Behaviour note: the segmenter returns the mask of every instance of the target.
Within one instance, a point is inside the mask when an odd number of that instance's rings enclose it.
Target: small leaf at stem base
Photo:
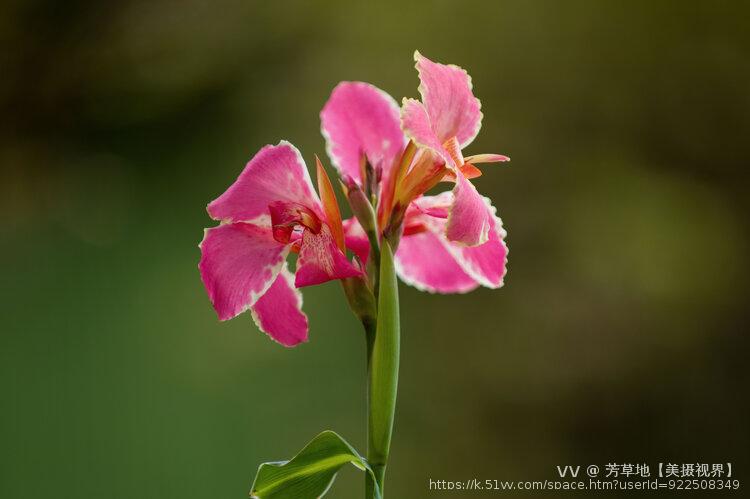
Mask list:
[[[293,458],[289,461],[262,463],[259,468],[252,486],[250,499],[294,499],[319,498],[326,494],[334,480],[337,472],[346,464],[350,463],[372,475],[372,467],[345,440],[333,431],[328,430],[321,433],[312,440]],[[376,487],[375,498],[380,499],[380,490]]]

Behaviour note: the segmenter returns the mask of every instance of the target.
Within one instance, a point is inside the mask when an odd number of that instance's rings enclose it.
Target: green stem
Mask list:
[[[380,262],[381,256],[379,244],[377,237],[370,232],[367,233],[370,244],[371,254],[368,263],[368,269],[367,269],[371,284],[372,292],[376,301],[379,295],[380,273]]]
[[[381,246],[377,322],[374,338],[370,341],[371,336],[368,331],[369,382],[368,387],[368,447],[367,458],[375,474],[375,478],[382,497],[385,473],[389,454],[395,409],[398,381],[400,338],[398,287],[391,248],[387,241],[383,241]],[[375,488],[369,475],[366,484],[367,499],[375,498]]]

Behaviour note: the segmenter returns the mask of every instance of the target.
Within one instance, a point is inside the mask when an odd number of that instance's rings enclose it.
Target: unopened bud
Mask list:
[[[375,325],[377,320],[377,314],[374,296],[363,277],[349,277],[341,280],[343,287],[349,305],[354,314],[358,317],[368,331],[370,327]]]
[[[353,213],[366,233],[369,235],[377,232],[375,212],[367,197],[360,187],[356,183],[352,182],[347,186],[347,198]]]

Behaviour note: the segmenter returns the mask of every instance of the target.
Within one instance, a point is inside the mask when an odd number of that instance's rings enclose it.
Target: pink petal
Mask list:
[[[466,273],[457,262],[453,255],[448,252],[440,236],[430,231],[426,231],[402,237],[395,257],[396,269],[402,281],[423,291],[442,293],[463,293],[475,289],[479,284]]]
[[[366,264],[369,256],[370,248],[369,240],[364,230],[356,218],[351,218],[344,221],[343,223],[346,247],[357,255],[362,264]]]
[[[457,139],[453,137],[444,143],[440,143],[440,139],[434,132],[425,108],[422,103],[414,99],[405,98],[403,101],[401,114],[402,126],[407,136],[417,145],[435,152],[444,163],[455,170],[463,165],[463,157],[457,143]],[[452,146],[450,149],[445,146]]]
[[[294,277],[289,271],[285,263],[276,279],[269,289],[265,292],[251,308],[252,316],[257,326],[274,340],[287,347],[291,347],[308,340],[308,321],[306,315],[301,311],[302,303],[302,295],[294,286]]]
[[[433,62],[416,51],[414,56],[420,80],[419,90],[433,129],[441,144],[452,137],[456,137],[462,148],[471,143],[478,133],[481,126],[482,115],[479,100],[473,95],[471,78],[466,71],[456,65],[445,65]]]
[[[488,241],[478,246],[469,247],[454,243],[446,240],[446,249],[454,256],[461,267],[465,272],[484,286],[491,288],[500,288],[503,284],[503,279],[507,270],[507,259],[508,249],[505,243],[506,232],[499,217],[493,215],[493,227],[489,232]]]
[[[447,219],[450,213],[450,209],[454,202],[454,197],[452,191],[445,191],[434,195],[427,196],[425,195],[421,196],[414,200],[407,214],[407,220],[412,213],[414,217],[424,218],[418,214],[425,214],[436,218]]]
[[[295,286],[301,287],[319,284],[332,280],[363,275],[361,271],[350,262],[336,244],[327,225],[323,225],[319,233],[315,234],[310,230],[304,230],[301,247],[297,264]]]
[[[322,132],[326,140],[328,154],[332,162],[342,176],[349,176],[362,186],[360,160],[363,153],[374,168],[381,168],[386,177],[394,162],[401,153],[405,144],[404,136],[400,127],[398,106],[391,96],[374,86],[363,82],[342,82],[335,88],[320,114]]]
[[[488,241],[481,245],[472,247],[468,247],[462,244],[449,241],[445,236],[447,222],[443,216],[443,210],[453,203],[453,194],[449,192],[444,192],[434,196],[422,196],[413,203],[414,208],[408,212],[405,223],[409,225],[422,227],[422,230],[429,230],[435,235],[465,273],[482,285],[491,288],[501,288],[506,270],[508,249],[504,241],[506,234],[501,221],[495,214],[495,207],[489,207],[492,214],[492,227],[488,235]]]
[[[407,136],[419,146],[428,148],[440,154],[446,162],[453,163],[450,157],[443,147],[439,137],[435,134],[426,109],[422,103],[414,99],[404,98],[402,103],[401,118],[402,127]]]
[[[254,304],[263,293],[271,286],[285,261],[289,248],[275,241],[269,228],[246,223],[233,223],[207,229],[203,240],[200,245],[202,253],[199,268],[204,285],[220,320],[227,320],[236,316]]]
[[[459,171],[456,180],[456,185],[453,191],[455,200],[448,219],[446,235],[449,240],[461,243],[467,246],[475,246],[485,243],[488,239],[488,234],[493,215],[489,201],[478,193],[474,185]]]
[[[319,199],[313,188],[307,168],[298,150],[290,142],[282,141],[277,145],[268,145],[262,148],[248,163],[236,181],[218,198],[208,205],[208,213],[213,219],[225,221],[255,221],[270,214],[268,207],[272,202],[281,201],[300,204],[320,215],[321,211]]]

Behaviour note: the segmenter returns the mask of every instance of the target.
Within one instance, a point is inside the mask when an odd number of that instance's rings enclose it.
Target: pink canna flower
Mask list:
[[[443,293],[467,292],[481,285],[493,288],[502,286],[506,268],[507,247],[504,242],[505,232],[489,200],[479,195],[468,180],[470,194],[474,193],[482,208],[479,216],[466,211],[465,205],[457,201],[456,196],[465,192],[459,189],[436,196],[421,195],[442,180],[456,181],[460,178],[477,176],[478,169],[464,161],[460,169],[446,165],[446,161],[440,153],[429,148],[417,149],[412,141],[408,143],[401,128],[398,106],[388,94],[370,84],[358,82],[343,82],[335,88],[321,113],[321,125],[330,158],[342,177],[350,179],[361,187],[367,183],[364,159],[373,167],[378,183],[374,192],[378,198],[378,224],[381,232],[392,224],[404,228],[396,254],[397,272],[403,281],[422,290]],[[356,219],[344,221],[346,244],[362,262],[368,261],[371,241]],[[473,246],[466,245],[464,240],[452,241],[448,234],[451,223],[470,227],[477,217],[488,226],[475,229],[485,234],[473,241]],[[476,162],[506,160],[504,156],[481,155]],[[461,139],[466,140],[466,133],[460,133]]]
[[[236,181],[220,196],[208,205],[207,210],[212,218],[221,222],[218,226],[206,229],[201,247],[200,273],[210,299],[221,321],[231,319],[249,308],[258,327],[284,346],[293,346],[308,339],[308,319],[301,310],[302,298],[297,288],[362,275],[362,271],[346,259],[341,219],[330,182],[319,162],[317,166],[319,189],[323,198],[322,204],[314,190],[305,164],[298,150],[290,143],[282,141],[277,145],[264,146],[248,163]],[[289,271],[286,260],[290,252],[298,253],[295,276]]]
[[[414,143],[432,153],[436,161],[423,166],[423,177],[434,177],[437,167],[437,175],[441,177],[439,166],[445,164],[447,176],[455,180],[454,197],[446,225],[447,239],[471,246],[481,245],[488,240],[493,226],[494,212],[489,202],[479,194],[469,178],[481,175],[481,171],[475,167],[475,163],[501,162],[510,160],[506,156],[495,154],[482,154],[464,158],[461,151],[474,140],[480,129],[482,117],[480,102],[473,94],[470,76],[460,67],[432,62],[417,51],[414,56],[420,80],[419,90],[423,101],[405,98],[401,110],[401,121],[405,133]]]

